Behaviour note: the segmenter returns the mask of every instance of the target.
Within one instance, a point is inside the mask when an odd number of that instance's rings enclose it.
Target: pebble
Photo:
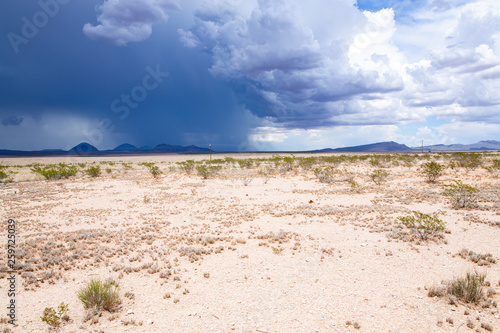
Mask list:
[[[150,318],[147,319],[147,324],[151,325],[152,324],[155,322]]]
[[[132,309],[129,309],[127,312],[127,314],[133,314],[134,313]]]

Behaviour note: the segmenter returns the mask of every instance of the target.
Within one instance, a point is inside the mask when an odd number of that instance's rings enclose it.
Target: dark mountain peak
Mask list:
[[[113,149],[113,151],[136,151],[140,149],[135,146],[131,144],[125,143],[123,144],[122,144]]]
[[[85,142],[82,142],[69,150],[68,152],[76,153],[81,154],[87,154],[95,152],[98,152],[99,150],[90,144]]]
[[[386,142],[382,142],[370,144],[355,146],[332,149],[328,148],[319,151],[335,151],[358,152],[385,152],[408,151],[414,150],[405,145],[392,141],[388,141]]]

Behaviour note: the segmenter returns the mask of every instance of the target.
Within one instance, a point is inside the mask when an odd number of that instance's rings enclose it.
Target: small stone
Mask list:
[[[127,314],[134,314],[133,310],[131,309],[130,308],[127,312]]]
[[[147,320],[147,324],[150,325],[154,323],[153,319],[149,318]]]
[[[485,322],[481,322],[481,328],[485,328],[484,329],[491,332],[492,330],[493,332],[493,328],[491,324]]]

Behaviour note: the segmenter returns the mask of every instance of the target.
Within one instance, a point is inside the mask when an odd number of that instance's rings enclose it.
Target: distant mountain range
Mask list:
[[[85,156],[92,155],[148,154],[161,153],[209,153],[209,149],[192,145],[188,146],[160,144],[154,147],[145,146],[139,147],[126,143],[122,144],[111,150],[99,150],[88,143],[84,142],[66,151],[59,149],[47,149],[36,151],[4,150],[0,150],[0,156],[19,156],[23,155],[40,156],[65,155],[81,155]],[[411,147],[392,141],[338,148],[327,148],[319,150],[309,151],[314,153],[327,152],[418,152],[422,151],[422,147]],[[488,140],[472,144],[432,145],[423,147],[424,152],[457,151],[477,151],[500,150],[500,141]]]
[[[339,148],[334,149],[330,148],[323,149],[314,151],[317,152],[396,152],[413,151],[413,149],[403,144],[400,144],[393,141],[388,142],[384,142],[355,146]]]
[[[346,147],[333,149],[329,148],[314,151],[316,152],[418,152],[422,151],[422,147],[409,147],[403,144],[400,144],[393,141],[382,142],[357,146]],[[500,150],[500,141],[488,140],[486,141],[481,141],[477,143],[465,145],[461,144],[443,145],[443,144],[424,146],[423,149],[424,152],[461,151],[477,151]]]
[[[0,149],[0,155],[8,156],[9,155],[33,155],[37,156],[66,155],[81,155],[85,156],[90,155],[110,155],[146,153],[206,153],[210,151],[208,148],[202,148],[194,145],[186,146],[161,144],[152,148],[147,146],[139,147],[126,143],[118,146],[111,150],[100,150],[88,143],[83,142],[68,150],[67,151],[59,149],[47,149],[35,151],[5,150]]]
[[[487,141],[482,141],[472,144],[465,145],[463,144],[457,144],[445,145],[441,144],[437,145],[424,146],[424,151],[477,151],[496,150],[500,150],[500,142],[493,140],[485,140]],[[417,149],[419,148],[414,148]]]

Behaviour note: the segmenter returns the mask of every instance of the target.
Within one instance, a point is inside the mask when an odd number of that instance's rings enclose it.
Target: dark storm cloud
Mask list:
[[[3,118],[1,122],[3,126],[18,126],[22,123],[24,119],[23,117],[13,116],[8,116],[10,117]]]
[[[155,25],[155,32],[147,40],[121,47],[102,41],[90,39],[81,31],[86,22],[94,22],[96,17],[95,7],[103,2],[94,0],[86,2],[70,1],[60,7],[58,13],[49,19],[27,43],[19,44],[17,54],[6,37],[0,40],[0,119],[9,118],[14,110],[17,117],[23,116],[24,120],[17,128],[18,142],[25,146],[32,142],[35,148],[62,148],[83,141],[91,141],[99,148],[111,148],[124,142],[140,145],[156,145],[160,143],[212,145],[235,150],[241,142],[245,140],[250,126],[246,112],[227,83],[215,79],[208,71],[210,60],[207,55],[181,46],[176,29],[185,25],[179,11],[174,11],[167,23]],[[28,5],[10,1],[0,3],[0,13],[10,12],[9,18],[0,21],[0,32],[13,32],[22,36],[23,16],[33,23],[33,15],[43,10],[36,2]],[[168,77],[162,77],[162,82],[147,80],[146,84],[150,89],[140,89],[145,83],[145,77],[150,74],[148,68],[168,73]],[[123,112],[114,112],[113,101],[120,100],[114,107],[124,107],[122,96],[129,95],[134,107],[128,106],[128,116],[123,118]],[[174,2],[151,1],[151,6],[138,9],[172,9]],[[114,12],[108,6],[100,13],[107,19],[100,22],[104,25],[113,22],[123,22],[111,17]],[[0,137],[0,149],[9,144],[14,149],[16,140],[3,133]],[[146,21],[152,23],[156,22],[152,14]],[[139,16],[137,12],[130,20],[135,21]]]

